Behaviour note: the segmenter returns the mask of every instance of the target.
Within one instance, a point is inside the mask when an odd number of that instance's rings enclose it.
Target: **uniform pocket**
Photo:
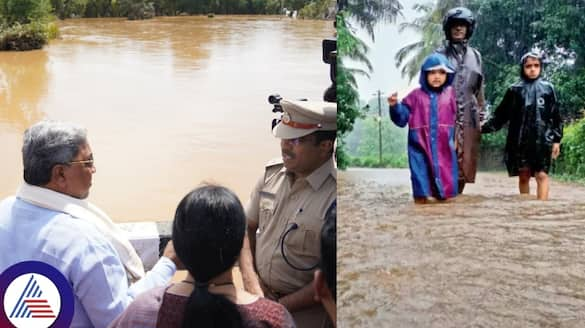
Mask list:
[[[288,234],[285,241],[285,252],[289,255],[301,258],[312,259],[319,256],[319,235],[323,221],[313,217],[309,222],[297,222],[298,228],[291,231]],[[306,267],[312,265],[315,263],[304,263]]]
[[[259,225],[260,233],[263,231],[270,220],[274,212],[275,204],[275,195],[270,193],[264,192],[260,192],[259,209]]]

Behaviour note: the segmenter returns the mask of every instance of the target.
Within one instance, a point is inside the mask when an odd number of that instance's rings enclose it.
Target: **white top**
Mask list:
[[[168,258],[163,257],[144,278],[129,286],[125,270],[116,251],[104,236],[90,223],[77,219],[73,219],[70,215],[36,206],[15,197],[10,197],[0,202],[0,251],[0,273],[18,262],[34,260],[49,264],[61,272],[70,283],[74,294],[75,310],[71,327],[107,327],[128,305],[136,295],[155,287],[162,286],[168,283],[176,270],[175,264]]]

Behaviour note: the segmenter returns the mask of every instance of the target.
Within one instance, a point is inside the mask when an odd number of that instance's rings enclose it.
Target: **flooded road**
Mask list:
[[[448,203],[415,206],[412,202],[408,169],[352,169],[339,173],[338,270],[338,303],[340,327],[585,327],[585,187],[551,181],[550,202],[537,201],[534,196],[522,197],[517,194],[517,179],[508,178],[504,173],[479,173],[476,183],[467,185],[463,195]],[[535,192],[536,185],[531,181],[531,192]]]
[[[176,205],[187,192],[203,181],[221,183],[234,190],[244,203],[268,160],[280,156],[279,143],[271,134],[272,106],[267,103],[268,95],[276,92],[285,97],[320,100],[325,89],[330,85],[329,66],[322,62],[321,40],[332,36],[335,30],[331,21],[294,20],[275,16],[218,16],[211,19],[205,16],[181,17],[163,17],[142,21],[130,21],[123,19],[73,19],[59,22],[61,37],[42,50],[27,52],[0,52],[0,199],[13,194],[22,181],[22,133],[29,126],[42,119],[69,120],[87,127],[97,169],[89,199],[104,210],[116,221],[168,220],[172,218]]]

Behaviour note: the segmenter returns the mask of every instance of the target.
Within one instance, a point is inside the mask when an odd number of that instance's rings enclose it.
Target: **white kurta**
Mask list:
[[[54,267],[62,273],[71,285],[74,293],[75,311],[71,327],[105,327],[119,315],[133,299],[138,294],[155,287],[167,284],[176,270],[174,263],[164,256],[145,277],[130,286],[124,267],[117,252],[108,240],[90,223],[71,217],[70,215],[36,206],[15,197],[11,197],[0,202],[0,273],[18,262],[34,260],[46,263]]]

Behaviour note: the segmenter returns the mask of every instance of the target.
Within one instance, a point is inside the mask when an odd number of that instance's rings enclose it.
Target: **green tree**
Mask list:
[[[351,131],[356,118],[360,115],[359,98],[355,74],[366,74],[365,70],[348,68],[343,61],[348,58],[365,65],[369,72],[373,69],[367,57],[367,45],[352,32],[358,28],[365,29],[373,40],[374,38],[373,28],[378,21],[393,21],[402,8],[397,0],[367,0],[363,1],[349,0],[341,0],[336,22],[337,23],[338,43],[337,92],[338,114],[337,122],[338,126],[338,137],[337,158],[338,166],[343,169],[349,164],[345,149],[344,137]],[[355,27],[351,23],[355,21]]]
[[[303,0],[283,0],[283,7],[288,9],[291,10],[299,10],[304,7],[307,1]]]
[[[536,26],[544,30],[544,46],[549,49],[557,47],[574,51],[576,59],[575,65],[577,69],[585,67],[585,38],[583,38],[582,31],[585,30],[585,21],[583,18],[583,11],[585,8],[585,3],[580,0],[574,0],[570,1],[544,1],[541,20],[535,23]]]
[[[3,25],[9,27],[15,24],[27,24],[33,22],[48,22],[50,19],[52,9],[49,0],[0,0],[0,18]]]
[[[376,23],[382,21],[389,22],[393,22],[402,9],[402,5],[396,0],[339,0],[340,9],[350,14],[352,19],[357,23],[357,27],[359,27],[366,30],[372,39],[374,39],[374,27]]]
[[[445,38],[442,25],[442,21],[445,13],[451,8],[462,5],[460,1],[452,0],[440,0],[434,4],[416,4],[413,8],[423,15],[410,22],[402,23],[399,28],[400,32],[407,30],[411,30],[417,32],[421,37],[421,39],[405,46],[398,51],[395,56],[396,63],[396,67],[401,67],[401,75],[411,80],[419,73],[423,60],[440,46]]]
[[[303,7],[299,12],[299,17],[305,18],[322,19],[330,17],[332,14],[334,15],[335,2],[332,0],[315,0],[317,1],[312,1],[308,4]]]
[[[554,172],[580,179],[585,179],[585,117],[575,123],[566,127],[564,132],[565,134],[562,144],[562,149],[561,154],[554,166]]]
[[[368,75],[364,70],[346,67],[343,60],[338,60],[336,81],[338,113],[337,120],[338,145],[337,148],[337,163],[340,168],[345,168],[349,163],[345,150],[344,138],[352,129],[354,122],[360,116],[359,97],[357,89],[357,82],[355,78],[356,74]],[[347,22],[348,13],[343,11],[337,14],[336,27],[337,25],[337,49],[339,58],[347,58],[363,63],[370,72],[372,67],[367,57],[367,53],[368,47],[363,41],[353,35],[350,31]]]
[[[119,0],[119,15],[129,17],[127,18],[131,20],[142,19],[146,19],[154,17],[155,11],[153,2],[146,0]]]
[[[110,0],[87,0],[83,16],[86,17],[109,17],[113,16],[113,2]]]
[[[210,13],[227,14],[278,14],[283,6],[298,10],[304,7],[305,17],[314,18],[323,18],[329,13],[333,0],[45,0],[49,1],[55,15],[62,19],[73,17],[128,17],[132,19],[147,18],[151,16],[176,15],[183,13],[192,14],[206,14]],[[2,1],[18,3],[20,0],[2,0]],[[35,0],[22,0],[26,2]]]
[[[382,138],[382,151],[383,155],[396,154],[406,154],[407,129],[398,127],[393,124],[389,117],[387,104],[384,95],[381,100],[381,109],[382,116],[379,118],[378,102],[378,98],[373,98],[369,101],[365,115],[365,119],[360,121],[355,127],[354,132],[358,132],[359,136],[359,142],[350,154],[354,156],[367,157],[378,157],[379,153],[379,123],[382,128],[381,132]]]
[[[25,50],[40,49],[46,44],[51,37],[55,37],[58,31],[56,25],[52,23],[51,6],[49,0],[0,0],[0,50],[16,50],[21,51]]]

